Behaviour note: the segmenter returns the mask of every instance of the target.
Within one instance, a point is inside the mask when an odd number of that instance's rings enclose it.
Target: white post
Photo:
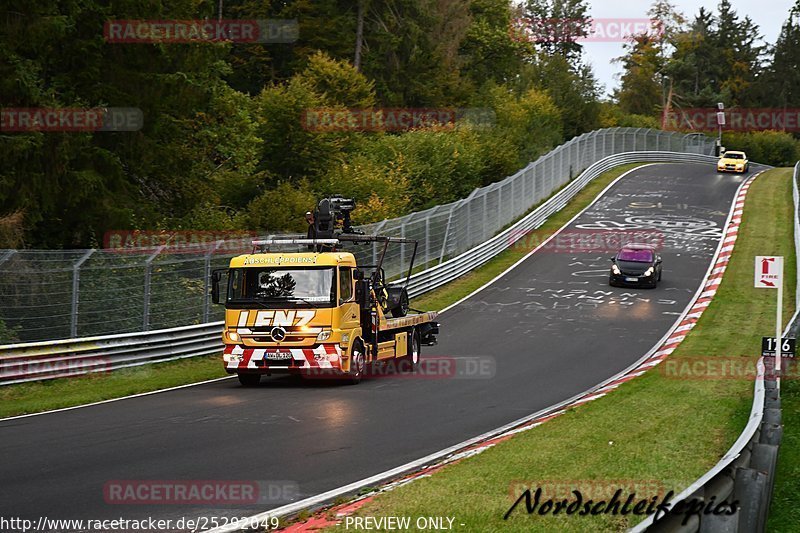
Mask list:
[[[782,353],[782,314],[784,257],[780,256],[755,256],[755,287],[763,289],[777,289],[775,337],[775,362],[774,366],[777,388],[780,389],[780,377]]]
[[[777,258],[778,265],[776,265],[778,270],[777,297],[776,337],[775,366],[777,388],[780,390],[780,378],[782,351],[782,311],[783,289],[783,257]]]

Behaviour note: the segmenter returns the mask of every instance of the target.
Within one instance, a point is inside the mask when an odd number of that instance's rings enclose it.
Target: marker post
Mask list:
[[[779,278],[777,285],[777,300],[776,333],[776,339],[775,366],[776,372],[777,388],[780,389],[780,382],[782,355],[782,313],[783,285],[782,281],[783,275],[783,257],[777,257],[777,270]]]
[[[783,256],[756,256],[755,261],[755,288],[777,289],[776,329],[775,340],[776,345],[775,356],[775,366],[776,378],[778,389],[780,388],[780,374],[782,358],[782,311],[783,289]]]

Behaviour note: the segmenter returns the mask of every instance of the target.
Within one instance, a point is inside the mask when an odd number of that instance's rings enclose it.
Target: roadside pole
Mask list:
[[[755,287],[765,289],[777,289],[777,301],[775,333],[775,362],[774,366],[776,377],[777,386],[780,390],[780,376],[782,357],[782,310],[783,288],[783,256],[755,256]]]
[[[777,295],[776,338],[776,351],[775,355],[776,381],[778,390],[780,390],[780,382],[782,355],[782,346],[783,342],[782,335],[782,311],[783,289],[783,257],[777,257],[777,268],[778,272]]]

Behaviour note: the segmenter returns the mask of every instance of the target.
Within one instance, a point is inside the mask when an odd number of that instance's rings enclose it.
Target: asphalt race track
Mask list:
[[[641,168],[616,183],[604,196],[570,225],[565,236],[610,231],[645,231],[662,242],[663,281],[656,290],[612,288],[607,285],[610,250],[577,253],[557,239],[478,294],[441,315],[442,331],[437,348],[423,348],[423,357],[437,355],[458,360],[454,368],[440,365],[423,376],[374,377],[354,386],[296,380],[286,377],[265,378],[257,389],[243,389],[235,379],[69,411],[0,422],[0,502],[5,516],[98,519],[108,518],[244,516],[353,482],[450,446],[578,394],[629,366],[654,346],[683,311],[698,288],[716,248],[742,175],[718,175],[712,165],[660,164]],[[271,483],[278,488],[256,505],[125,505],[105,502],[104,487],[111,480],[250,480]]]

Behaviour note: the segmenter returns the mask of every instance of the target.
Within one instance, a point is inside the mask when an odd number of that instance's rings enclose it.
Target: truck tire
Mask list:
[[[409,299],[407,290],[403,287],[398,296],[398,300],[396,306],[392,308],[391,313],[393,317],[398,318],[403,317],[407,315],[409,310]]]
[[[412,328],[408,337],[408,349],[406,359],[411,370],[415,371],[419,368],[421,352],[421,342],[419,330],[416,328]]]
[[[358,384],[363,377],[366,371],[366,365],[365,352],[362,341],[359,339],[354,343],[351,355],[350,369],[347,375],[347,381],[351,384]]]
[[[241,385],[245,387],[255,387],[259,385],[261,378],[261,374],[247,373],[238,373],[238,379]]]

